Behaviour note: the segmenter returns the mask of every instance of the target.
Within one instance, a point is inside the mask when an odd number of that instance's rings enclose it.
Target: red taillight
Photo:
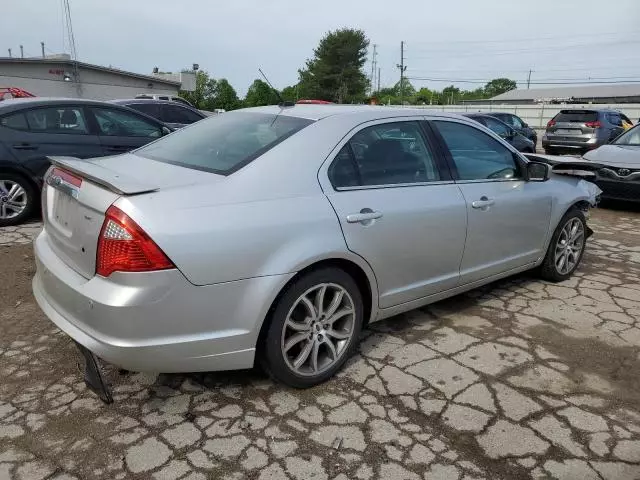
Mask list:
[[[551,127],[555,125],[556,124],[555,120],[551,119],[553,120],[551,120],[547,123],[547,127]]]
[[[601,122],[599,121],[590,121],[585,123],[585,126],[589,128],[600,128],[601,126]]]
[[[106,277],[115,271],[130,272],[144,272],[176,268],[173,264],[156,244],[134,221],[118,208],[112,205],[107,211],[98,242],[97,253],[96,274]]]

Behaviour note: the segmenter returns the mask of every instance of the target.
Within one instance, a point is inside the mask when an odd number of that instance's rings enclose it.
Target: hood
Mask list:
[[[584,154],[583,158],[587,160],[597,162],[604,165],[622,168],[640,168],[640,146],[626,145],[619,145],[609,144],[600,147]]]

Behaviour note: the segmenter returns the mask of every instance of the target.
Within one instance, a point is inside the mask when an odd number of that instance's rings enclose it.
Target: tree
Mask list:
[[[295,102],[299,99],[298,94],[298,85],[293,85],[295,86],[288,86],[284,88],[281,92],[281,97],[282,95],[283,100],[288,101]]]
[[[248,90],[244,102],[245,106],[249,107],[271,105],[275,105],[279,103],[278,97],[272,88],[264,81],[257,79],[251,84]]]
[[[400,85],[400,81],[397,82],[394,87],[395,93],[398,98],[398,103],[400,103],[400,99],[402,96],[402,102],[407,103],[415,103],[415,99],[416,91],[412,84],[411,84],[409,80],[403,77],[402,81],[403,87],[401,91]]]
[[[216,82],[216,89],[212,109],[218,108],[227,110],[227,111],[236,109],[241,107],[242,103],[239,99],[235,90],[227,80],[223,78]]]
[[[299,70],[299,93],[301,97],[319,99],[343,103],[362,102],[366,96],[366,92],[369,82],[362,69],[365,63],[369,41],[362,30],[344,28],[327,33],[321,40],[318,46],[314,51],[314,57],[306,62],[306,68]]]
[[[453,85],[444,88],[441,93],[442,99],[442,104],[451,104],[455,103],[456,99],[460,99],[460,89]]]
[[[516,82],[510,79],[506,78],[496,78],[487,83],[484,88],[484,92],[486,97],[491,98],[500,94],[517,88]]]

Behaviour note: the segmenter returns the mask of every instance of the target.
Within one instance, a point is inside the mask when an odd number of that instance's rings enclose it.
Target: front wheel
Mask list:
[[[340,369],[356,347],[363,323],[363,305],[361,293],[352,277],[342,270],[335,268],[327,268],[311,272],[301,277],[288,287],[277,303],[271,316],[261,361],[264,367],[271,377],[280,382],[296,388],[307,388],[326,381]]]
[[[25,221],[32,213],[36,200],[36,192],[32,185],[22,176],[11,173],[0,173],[0,227],[17,225]]]
[[[564,215],[558,225],[553,235],[544,260],[540,268],[540,274],[543,279],[554,282],[559,282],[567,279],[574,273],[581,261],[586,246],[587,228],[584,213],[577,209],[572,209]]]

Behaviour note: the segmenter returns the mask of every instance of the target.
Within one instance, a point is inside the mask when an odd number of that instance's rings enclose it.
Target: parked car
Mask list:
[[[581,154],[607,143],[616,137],[624,131],[622,114],[618,111],[603,109],[563,109],[549,121],[542,139],[542,145],[546,153],[551,155],[561,152],[569,151]]]
[[[482,124],[508,142],[518,150],[518,151],[528,153],[535,153],[535,143],[502,121],[489,115],[472,113],[464,115]]]
[[[49,99],[37,97],[30,99],[18,99],[6,100],[0,103],[0,212],[0,227],[18,224],[29,218],[37,207],[44,174],[50,166],[47,156],[56,155],[89,158],[122,153],[141,146],[170,132],[170,128],[152,118],[122,106],[102,102],[78,99]]]
[[[201,121],[129,154],[87,161],[57,157],[47,176],[44,228],[35,241],[37,269],[33,284],[34,297],[48,318],[77,342],[88,361],[87,378],[105,401],[111,398],[95,364],[101,359],[133,371],[189,372],[251,368],[258,361],[276,380],[295,387],[310,387],[331,377],[355,350],[363,326],[525,270],[538,268],[542,277],[555,282],[569,278],[579,265],[589,234],[584,211],[596,202],[598,187],[576,177],[555,175],[547,164],[530,161],[480,124],[462,116],[417,110],[345,105],[299,105],[287,108],[273,106],[233,111]]]
[[[603,165],[601,169],[597,171],[597,176],[595,182],[603,191],[602,198],[636,202],[640,202],[640,125],[635,125],[610,143],[588,152],[582,158]]]
[[[125,106],[150,116],[168,125],[173,128],[180,128],[208,117],[204,113],[196,109],[186,105],[182,105],[173,101],[146,99],[129,99],[127,100],[114,100],[110,102],[112,103]]]
[[[531,127],[518,116],[514,114],[503,112],[486,112],[486,114],[494,117],[502,121],[511,127],[519,133],[532,141],[537,146],[537,134],[536,130]]]
[[[189,101],[181,97],[177,96],[158,94],[139,94],[134,97],[137,99],[149,99],[156,100],[171,101],[176,102],[195,108]]]

